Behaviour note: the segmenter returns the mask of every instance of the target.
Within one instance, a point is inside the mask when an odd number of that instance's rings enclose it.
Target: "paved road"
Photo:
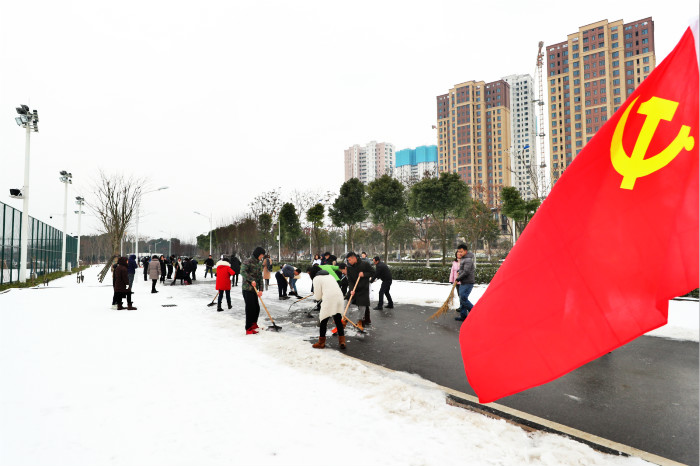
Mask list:
[[[548,384],[499,400],[500,404],[685,464],[697,465],[699,460],[699,372],[698,343],[651,337],[640,337],[632,342]],[[474,395],[467,382],[458,345],[459,323],[450,316],[431,322],[425,322],[435,309],[411,305],[398,305],[394,310],[372,311],[373,325],[368,334],[349,338],[348,353],[355,357],[393,369],[417,374],[441,385]]]

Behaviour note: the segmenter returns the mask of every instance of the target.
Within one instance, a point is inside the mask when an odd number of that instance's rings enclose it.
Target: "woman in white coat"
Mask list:
[[[334,278],[326,271],[321,269],[317,264],[309,269],[310,278],[312,279],[314,291],[314,299],[321,302],[319,317],[320,321],[320,334],[319,341],[312,346],[315,348],[325,348],[327,324],[332,316],[338,331],[339,346],[342,350],[346,348],[346,343],[342,321],[342,315],[344,304],[344,298],[335,278]]]

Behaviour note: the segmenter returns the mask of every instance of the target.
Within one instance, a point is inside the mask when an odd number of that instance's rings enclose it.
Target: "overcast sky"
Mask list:
[[[343,181],[343,150],[355,143],[392,142],[398,150],[437,142],[432,125],[436,123],[435,97],[458,83],[470,80],[494,81],[510,74],[535,74],[538,40],[548,45],[563,41],[579,27],[602,19],[632,21],[651,16],[654,21],[657,63],[669,53],[698,11],[698,0],[642,1],[589,0],[572,10],[570,2],[550,1],[467,2],[463,0],[409,1],[355,0],[351,2],[315,1],[156,1],[35,0],[24,2],[4,2],[0,10],[0,116],[0,200],[20,209],[23,202],[8,198],[8,189],[23,186],[25,134],[14,122],[16,105],[26,104],[40,112],[40,132],[31,134],[30,215],[61,228],[64,186],[58,180],[60,170],[72,171],[74,182],[69,191],[69,211],[75,211],[74,197],[81,194],[90,201],[93,181],[99,170],[145,178],[150,189],[168,185],[169,189],[145,195],[139,229],[142,236],[191,238],[210,229],[208,220],[192,212],[213,213],[214,224],[225,223],[244,212],[255,195],[279,186],[288,193],[294,190],[337,190]],[[83,215],[83,233],[97,232],[97,222]],[[70,214],[68,233],[77,234],[77,215]]]

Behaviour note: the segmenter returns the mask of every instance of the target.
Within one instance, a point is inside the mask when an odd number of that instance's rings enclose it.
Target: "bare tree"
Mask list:
[[[126,178],[122,175],[107,175],[101,171],[95,189],[94,202],[88,204],[102,224],[103,233],[107,234],[113,255],[118,255],[120,251],[120,242],[133,218],[142,195],[142,179]]]

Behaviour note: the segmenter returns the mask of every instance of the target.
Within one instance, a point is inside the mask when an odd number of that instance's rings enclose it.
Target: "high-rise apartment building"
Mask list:
[[[559,178],[584,146],[655,67],[654,26],[651,17],[624,24],[622,20],[611,22],[603,20],[579,28],[578,32],[568,35],[567,41],[547,46],[546,50],[547,60],[546,83],[548,97],[550,146],[550,164],[553,181]]]
[[[456,85],[445,94],[437,97],[438,165],[439,171],[457,173],[471,188],[472,198],[480,200],[491,207],[497,207],[500,202],[500,191],[503,186],[512,186],[511,173],[511,94],[509,84],[503,80],[493,82],[471,81]]]
[[[437,145],[421,146],[414,149],[404,149],[396,152],[396,164],[393,176],[404,184],[408,184],[413,181],[419,181],[426,176],[436,176],[438,173],[438,168]]]
[[[534,81],[532,75],[509,75],[502,79],[510,85],[510,102],[511,110],[510,115],[511,143],[510,152],[512,165],[510,169],[511,175],[511,185],[518,189],[523,199],[528,200],[532,199],[539,194],[536,188],[539,178],[539,171],[538,155],[536,151],[537,125],[535,103]]]
[[[394,146],[390,143],[378,143],[374,140],[363,146],[354,145],[344,151],[345,181],[354,177],[359,179],[362,183],[366,184],[385,174],[392,175],[394,164]]]

